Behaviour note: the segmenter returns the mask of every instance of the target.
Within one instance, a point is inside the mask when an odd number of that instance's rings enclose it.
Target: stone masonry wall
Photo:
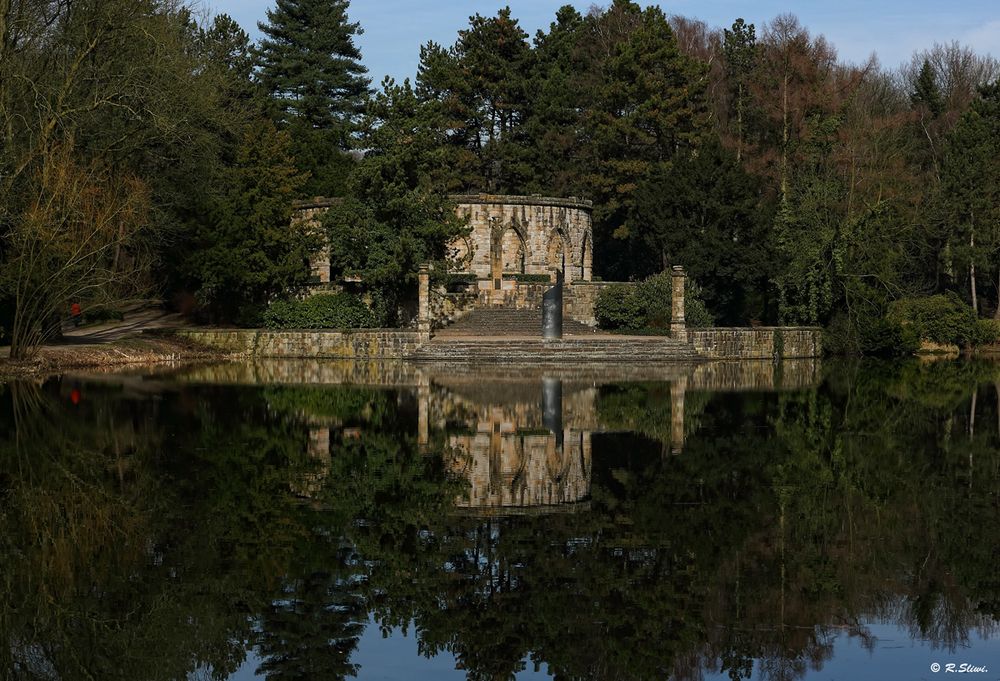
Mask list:
[[[757,328],[728,328],[688,329],[688,337],[698,354],[707,359],[746,359],[807,358],[819,357],[822,353],[821,329],[810,327],[761,327]]]
[[[547,275],[559,264],[560,242],[565,255],[567,280],[590,280],[592,269],[592,238],[591,203],[573,198],[563,199],[534,196],[481,195],[452,196],[458,216],[468,218],[471,234],[451,244],[456,258],[466,260],[463,270],[492,281],[495,277],[492,256],[495,242],[499,245],[502,272]]]
[[[318,232],[321,230],[321,221],[323,214],[327,212],[331,206],[337,203],[338,199],[314,199],[316,200],[298,202],[293,205],[293,214],[292,227]],[[310,266],[314,283],[330,284],[330,262],[328,249],[324,248],[310,257]]]
[[[474,293],[448,294],[436,290],[432,295],[431,311],[434,328],[440,328],[455,321],[471,309],[502,305],[519,309],[541,309],[543,293],[551,287],[552,283],[512,283],[512,287],[497,292],[482,287]],[[597,327],[595,308],[598,295],[602,289],[617,283],[614,282],[577,282],[567,283],[564,288],[564,319],[570,319],[591,326]]]
[[[313,359],[401,359],[413,354],[422,344],[422,335],[415,331],[369,329],[353,331],[283,331],[228,329],[179,329],[173,333],[202,345],[227,352],[262,358]],[[712,360],[769,359],[777,357],[784,359],[812,358],[821,356],[821,329],[805,327],[769,327],[765,328],[721,328],[688,330],[688,338],[699,356]],[[622,351],[627,353],[628,341],[622,337]]]
[[[179,329],[176,334],[208,347],[224,351],[264,358],[359,359],[377,358],[382,359],[402,358],[411,354],[420,346],[421,334],[412,331],[369,329],[353,331],[282,331],[226,329]]]

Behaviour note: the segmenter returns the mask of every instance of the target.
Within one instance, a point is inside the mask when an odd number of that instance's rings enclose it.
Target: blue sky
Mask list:
[[[874,51],[884,66],[895,67],[908,60],[913,52],[940,42],[956,40],[1000,59],[1000,2],[996,0],[810,0],[806,1],[743,0],[680,0],[660,4],[666,12],[698,18],[713,26],[728,26],[739,16],[760,26],[780,13],[793,12],[812,33],[825,35],[836,47],[843,61],[863,62]],[[351,0],[351,19],[360,22],[366,33],[358,40],[375,85],[387,74],[399,80],[415,75],[420,45],[431,39],[449,46],[474,12],[489,16],[507,4],[529,34],[548,25],[557,9],[569,0]],[[265,10],[274,5],[272,0],[202,0],[210,11],[230,13],[255,39],[260,36],[255,23],[265,18]],[[569,3],[584,11],[595,2],[588,0]],[[604,6],[611,0],[595,3]]]

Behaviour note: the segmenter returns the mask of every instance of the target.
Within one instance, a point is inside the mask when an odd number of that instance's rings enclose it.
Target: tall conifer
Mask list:
[[[260,50],[260,78],[274,105],[274,118],[292,133],[298,165],[313,176],[306,189],[309,194],[336,194],[342,187],[349,160],[345,153],[349,148],[370,91],[370,80],[354,39],[363,33],[359,23],[350,21],[348,16],[349,0],[276,0],[275,8],[267,11],[267,22],[257,24],[264,35]]]

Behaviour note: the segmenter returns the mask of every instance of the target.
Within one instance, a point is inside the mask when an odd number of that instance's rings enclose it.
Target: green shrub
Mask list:
[[[124,313],[119,310],[105,307],[95,307],[83,311],[82,315],[84,323],[98,323],[110,321],[120,321],[124,320]]]
[[[433,284],[449,286],[464,284],[473,284],[477,283],[478,279],[477,275],[473,273],[441,273],[437,270],[433,270],[431,278]]]
[[[896,320],[885,317],[877,317],[872,319],[866,318],[858,324],[858,342],[861,353],[866,355],[881,356],[896,356],[913,354],[919,348],[920,338],[912,326],[902,324]]]
[[[604,329],[614,330],[619,329],[638,329],[645,326],[645,312],[641,307],[633,285],[625,284],[615,284],[604,288],[599,292],[595,305],[595,316],[599,326]]]
[[[378,326],[377,316],[372,310],[359,296],[347,293],[315,295],[301,300],[279,300],[272,303],[262,315],[263,327],[274,329],[328,329],[369,328]]]
[[[615,284],[602,289],[598,295],[595,307],[595,316],[601,328],[611,330],[669,329],[672,313],[672,276],[668,271],[653,276],[635,284]],[[691,279],[687,279],[685,291],[685,313],[686,325],[690,327],[710,327],[715,321],[702,300],[701,290]]]
[[[998,335],[996,326],[987,320],[979,320],[975,311],[954,292],[927,297],[902,299],[891,304],[887,319],[910,328],[920,339],[942,344],[953,344],[964,347],[979,345],[995,341]]]
[[[992,319],[978,319],[973,333],[971,345],[976,346],[985,345],[998,342],[1000,339],[1000,322]]]
[[[431,286],[443,286],[448,293],[462,292],[476,288],[478,284],[478,278],[476,274],[470,273],[446,273],[439,270],[431,270]]]

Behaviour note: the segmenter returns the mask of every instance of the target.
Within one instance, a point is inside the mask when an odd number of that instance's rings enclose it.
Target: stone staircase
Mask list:
[[[659,337],[597,336],[564,338],[560,340],[544,340],[540,338],[513,337],[485,339],[438,336],[411,355],[410,359],[417,361],[463,363],[486,363],[508,365],[556,362],[561,363],[604,364],[682,362],[696,362],[701,360],[691,345],[671,338]]]
[[[435,338],[477,337],[483,336],[494,337],[541,337],[542,329],[542,313],[540,309],[519,309],[512,307],[496,306],[473,309],[452,324],[435,332]],[[563,336],[594,336],[597,330],[577,321],[563,318]]]

